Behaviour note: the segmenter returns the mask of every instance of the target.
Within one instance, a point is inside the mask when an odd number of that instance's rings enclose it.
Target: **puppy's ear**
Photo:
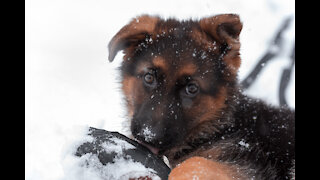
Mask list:
[[[221,43],[226,43],[230,45],[234,42],[239,40],[239,35],[242,29],[242,24],[238,15],[234,14],[220,14],[222,15],[218,15],[211,17],[201,19],[199,23],[202,30],[204,31],[211,36],[216,40]]]
[[[228,49],[223,50],[223,51],[227,50],[227,55],[226,53],[224,59],[227,63],[233,70],[237,71],[239,67],[241,62],[240,61],[239,53],[240,47],[239,36],[242,29],[242,24],[238,15],[234,14],[220,14],[222,15],[217,15],[212,17],[204,18],[199,21],[200,26],[203,31],[223,46],[227,48]]]
[[[136,44],[142,40],[146,38],[146,36],[152,34],[157,23],[159,19],[158,17],[154,17],[145,15],[141,16],[134,19],[128,24],[121,29],[111,40],[108,46],[109,53],[109,57],[108,58],[111,63],[114,59],[118,51],[122,50],[128,47]]]

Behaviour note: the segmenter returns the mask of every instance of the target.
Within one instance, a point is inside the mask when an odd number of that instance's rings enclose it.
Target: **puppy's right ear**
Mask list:
[[[141,41],[141,40],[145,39],[147,35],[151,35],[154,30],[159,18],[146,15],[142,16],[141,16],[134,19],[128,24],[121,29],[111,40],[108,46],[109,53],[109,57],[108,58],[110,62],[112,62],[118,52],[119,51],[124,49],[130,46],[135,45]]]

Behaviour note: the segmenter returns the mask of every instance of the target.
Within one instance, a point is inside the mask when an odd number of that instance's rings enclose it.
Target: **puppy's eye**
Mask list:
[[[186,94],[190,96],[192,96],[196,95],[199,91],[199,87],[197,83],[195,82],[191,82],[187,84],[186,89]]]
[[[155,79],[154,74],[153,74],[149,72],[145,74],[144,77],[144,81],[148,84],[152,84],[153,83]]]

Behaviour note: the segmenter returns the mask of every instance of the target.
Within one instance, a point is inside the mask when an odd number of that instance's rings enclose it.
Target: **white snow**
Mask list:
[[[108,163],[104,165],[100,162],[96,154],[89,153],[79,157],[74,156],[77,148],[80,145],[85,142],[92,142],[93,138],[91,136],[87,135],[88,131],[88,127],[80,127],[80,126],[76,129],[69,131],[69,138],[66,142],[63,148],[61,155],[61,164],[63,167],[64,177],[61,178],[61,180],[85,180],[89,179],[100,180],[114,180],[125,179],[142,176],[154,176],[154,170],[146,167],[138,162],[134,162],[127,154],[126,159],[122,156],[123,150],[134,149],[135,147],[127,142],[123,140],[114,137],[109,139],[112,142],[108,143],[104,142],[102,146],[106,152],[116,152],[117,154],[116,158],[114,163]]]
[[[148,142],[150,142],[155,136],[155,135],[151,130],[151,128],[147,127],[146,126],[143,130],[143,136],[145,137],[145,141]]]
[[[123,153],[123,150],[134,149],[136,148],[131,144],[123,140],[116,138],[109,138],[110,141],[113,141],[111,142],[105,142],[101,144],[101,145],[107,153],[110,153],[115,152],[120,155]]]
[[[69,156],[71,149],[80,143],[81,134],[87,130],[85,127],[91,126],[121,133],[128,134],[128,125],[119,80],[119,74],[117,70],[121,62],[122,54],[118,54],[112,64],[108,62],[107,44],[115,33],[135,16],[143,14],[151,14],[160,15],[165,18],[174,17],[181,19],[197,19],[201,17],[222,13],[235,13],[239,14],[244,26],[240,37],[242,62],[238,78],[243,79],[252,69],[257,61],[265,52],[282,22],[286,17],[292,16],[294,20],[295,6],[294,0],[262,0],[258,1],[246,0],[239,1],[231,0],[205,0],[201,1],[191,0],[160,1],[150,0],[131,1],[127,0],[108,1],[94,0],[26,0],[26,82],[25,93],[26,97],[25,154],[25,180],[90,179],[101,179],[102,167],[97,164],[97,168],[93,167],[89,170],[81,168],[73,168],[87,160],[96,161],[95,157],[89,155],[79,159]],[[246,93],[263,99],[272,104],[278,104],[277,92],[281,71],[290,64],[288,57],[294,41],[295,30],[294,21],[284,36],[286,46],[280,55],[265,65],[260,77]],[[291,107],[295,107],[295,72],[293,70],[286,96],[288,102]],[[125,169],[137,168],[136,164],[132,165],[126,163]],[[115,171],[124,169],[119,167]]]
[[[70,155],[65,159],[63,159],[62,164],[64,166],[64,170],[65,176],[61,179],[66,180],[77,180],[81,179],[85,180],[89,179],[106,180],[122,180],[120,179],[127,180],[129,176],[131,178],[135,178],[147,176],[153,176],[154,170],[146,167],[140,163],[132,161],[132,159],[116,158],[114,163],[108,163],[105,165],[101,164],[97,156],[92,154],[87,154],[80,157],[81,158]]]
[[[244,147],[249,148],[249,144],[247,143],[242,139],[243,140],[240,140],[238,144]]]

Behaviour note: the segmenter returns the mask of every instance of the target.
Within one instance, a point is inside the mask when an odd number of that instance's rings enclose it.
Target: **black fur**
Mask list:
[[[141,37],[141,33],[137,33],[138,38],[129,33],[131,39],[126,40],[125,57],[121,68],[123,80],[130,79],[135,79],[135,84],[124,88],[126,95],[131,97],[127,99],[132,111],[131,128],[132,133],[135,138],[161,150],[160,155],[166,155],[173,167],[189,157],[202,156],[215,161],[221,161],[236,167],[250,179],[290,179],[294,170],[295,148],[295,112],[287,107],[276,107],[270,106],[260,100],[250,98],[243,94],[235,74],[231,67],[238,67],[236,62],[239,54],[238,36],[241,30],[241,24],[235,15],[218,16],[227,22],[220,22],[225,26],[211,26],[218,29],[219,33],[215,33],[212,29],[201,26],[201,22],[191,21],[178,21],[173,19],[157,21],[154,31],[149,34],[142,31],[145,35]],[[175,72],[183,68],[184,62],[190,62],[196,66],[197,71],[192,75],[206,83],[206,88],[202,88],[197,97],[187,97],[183,94],[187,84],[186,77],[176,77]],[[143,74],[137,74],[136,69],[149,69],[140,62],[151,62],[157,56],[163,58],[168,66],[166,71],[152,67],[156,73],[156,85],[152,87],[143,83]],[[207,99],[203,97],[221,97],[224,106],[214,107],[218,114],[214,114],[210,118],[200,122],[196,121],[202,109],[210,111],[209,107],[199,107]],[[140,131],[146,127],[152,127],[154,137],[146,141],[146,136]],[[215,45],[215,51],[200,43],[203,39]],[[194,102],[194,106],[185,107],[181,105],[185,101]],[[212,150],[212,154],[202,155],[207,150]],[[220,93],[226,88],[226,94]],[[211,18],[219,23],[216,17]],[[158,108],[157,112],[152,110]]]
[[[218,156],[217,160],[228,163],[237,167],[239,171],[251,178],[259,180],[274,180],[292,179],[294,175],[293,173],[295,168],[294,162],[295,158],[295,115],[294,111],[286,107],[274,107],[269,105],[258,99],[251,98],[242,94],[240,89],[235,91],[233,97],[229,100],[227,109],[221,114],[220,121],[225,122],[223,126],[217,126],[218,131],[210,133],[204,133],[190,141],[183,148],[176,152],[172,158],[178,161],[178,162],[193,156],[204,150],[211,149],[218,149],[223,152]],[[209,159],[212,157],[206,157]]]

